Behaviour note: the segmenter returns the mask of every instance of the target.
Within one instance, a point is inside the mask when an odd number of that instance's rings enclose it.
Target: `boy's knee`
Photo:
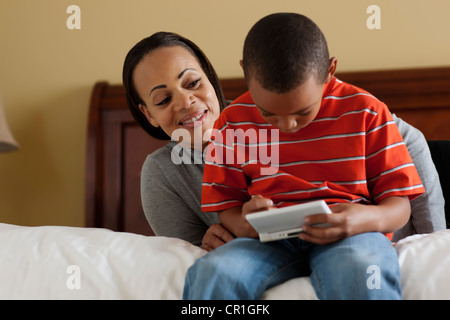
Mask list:
[[[228,292],[233,288],[229,288],[230,283],[232,286],[239,282],[239,269],[233,267],[241,261],[246,255],[237,254],[236,250],[222,246],[212,251],[200,258],[188,269],[185,280],[185,284],[182,298],[187,300],[194,299],[222,299],[233,295],[233,292]]]
[[[381,299],[386,298],[393,299],[401,297],[399,281],[399,269],[397,255],[387,239],[385,240],[383,235],[364,235],[340,243],[325,249],[319,254],[325,254],[317,261],[319,265],[315,269],[312,275],[312,280],[318,290],[318,297],[336,299],[342,298],[347,299]]]
[[[332,255],[335,266],[342,270],[348,270],[348,274],[359,275],[364,279],[367,275],[372,270],[376,270],[387,271],[381,273],[381,276],[393,272],[397,275],[398,265],[398,260],[396,252],[390,243],[390,242],[384,235],[375,233],[371,234],[363,234],[352,239],[347,244],[339,245],[335,248],[336,252]]]
[[[183,300],[200,299],[208,299],[207,294],[207,288],[211,286],[216,276],[219,272],[220,263],[219,259],[216,259],[208,254],[197,260],[188,270],[185,277],[185,281],[183,293]]]

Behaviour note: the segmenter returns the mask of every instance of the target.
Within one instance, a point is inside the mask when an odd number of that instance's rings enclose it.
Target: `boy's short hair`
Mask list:
[[[280,93],[288,92],[304,82],[314,71],[318,82],[323,83],[327,75],[329,64],[329,54],[326,39],[318,26],[310,19],[302,15],[294,13],[276,13],[267,16],[258,21],[250,30],[245,40],[243,55],[243,64],[244,72],[247,82],[252,77],[259,82],[263,88]]]

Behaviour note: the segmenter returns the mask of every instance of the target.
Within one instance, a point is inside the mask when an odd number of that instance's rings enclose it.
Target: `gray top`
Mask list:
[[[445,212],[444,206],[445,202],[438,174],[435,166],[432,160],[430,151],[426,140],[422,132],[407,123],[393,114],[393,117],[397,125],[414,163],[424,186],[426,192],[411,202],[411,217],[407,224],[402,228],[394,233],[393,241],[399,240],[409,235],[419,233],[428,233],[446,229]]]
[[[196,245],[201,245],[201,241],[206,231],[211,225],[219,222],[217,213],[201,213],[201,190],[204,164],[202,160],[202,153],[194,150],[192,158],[188,154],[192,150],[179,149],[182,161],[172,160],[172,151],[177,143],[171,141],[165,146],[155,151],[146,158],[141,173],[141,195],[144,212],[149,223],[156,235],[161,236],[174,237],[186,240]]]
[[[173,142],[169,142],[166,146],[159,149],[148,156],[143,166],[141,176],[141,195],[144,212],[149,223],[156,235],[161,236],[174,237],[186,240],[199,246],[206,231],[212,224],[218,223],[217,213],[201,213],[201,188],[204,165],[201,152],[196,151],[191,155],[189,150],[181,148]],[[415,233],[427,233],[445,229],[444,199],[437,171],[432,161],[431,156],[426,140],[420,131],[393,115],[427,192],[411,202],[412,214],[408,223],[401,229],[394,233],[393,241],[395,241]],[[175,146],[176,157],[172,160],[172,152]]]

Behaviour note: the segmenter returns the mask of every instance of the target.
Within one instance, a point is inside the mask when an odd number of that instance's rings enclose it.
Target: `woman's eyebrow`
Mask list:
[[[194,70],[195,72],[195,69],[193,68],[187,68],[181,72],[178,76],[178,80],[179,79],[183,76],[186,71],[190,70]]]
[[[168,87],[165,85],[157,85],[159,86],[155,86],[154,89],[153,87],[149,94],[149,97],[152,93],[152,92],[158,89],[164,88]]]
[[[167,85],[161,84],[163,85],[154,86],[156,87],[152,88],[149,94],[149,97],[152,93],[152,92],[158,89],[165,88],[167,88]],[[183,76],[186,71],[192,70],[196,71],[195,70],[194,68],[187,68],[181,72],[177,77],[177,79],[179,79]]]

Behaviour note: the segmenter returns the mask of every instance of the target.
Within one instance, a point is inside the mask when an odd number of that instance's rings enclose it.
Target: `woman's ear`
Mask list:
[[[147,106],[140,104],[139,103],[139,108],[140,110],[145,116],[151,125],[155,127],[159,127],[159,125],[157,121],[153,118],[150,112],[147,107]]]
[[[329,83],[333,78],[336,72],[337,66],[337,59],[334,57],[333,56],[330,60],[328,71],[325,81],[325,83]]]

